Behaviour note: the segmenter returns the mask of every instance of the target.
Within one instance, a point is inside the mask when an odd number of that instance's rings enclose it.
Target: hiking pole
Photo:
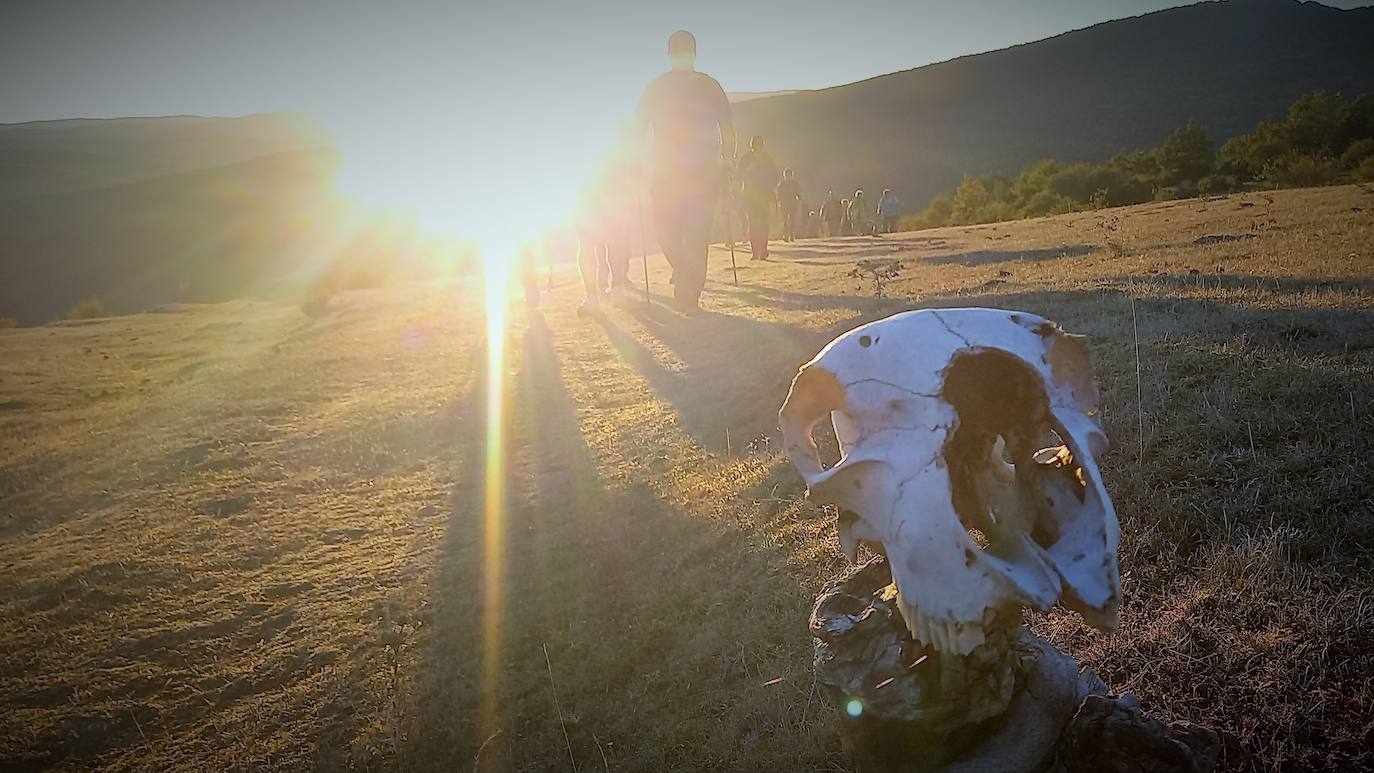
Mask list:
[[[646,306],[651,306],[651,300],[649,282],[649,275],[647,263],[647,245],[645,234],[643,219],[643,195],[641,193],[637,195],[637,208],[639,232],[644,278],[644,293]]]
[[[735,255],[735,246],[732,233],[731,224],[731,215],[729,209],[729,193],[722,200],[722,212],[724,220],[726,236],[729,247],[733,279],[733,283],[737,288],[739,285],[736,260]]]

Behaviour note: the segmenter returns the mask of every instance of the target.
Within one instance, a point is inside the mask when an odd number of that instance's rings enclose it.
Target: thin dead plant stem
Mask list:
[[[555,709],[559,719],[572,770],[576,773],[577,767],[566,726],[566,722],[558,699],[556,687],[546,643],[540,643],[545,658]]]
[[[1136,305],[1136,299],[1132,286],[1131,297],[1131,305],[1133,329],[1135,369],[1138,422],[1139,448],[1138,461],[1142,462],[1145,450],[1145,440],[1143,410],[1143,395],[1140,354],[1140,343],[1137,310]]]

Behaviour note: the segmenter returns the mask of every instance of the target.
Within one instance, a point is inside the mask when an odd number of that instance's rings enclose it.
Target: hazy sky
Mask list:
[[[291,108],[326,113],[477,95],[482,102],[538,98],[540,86],[572,86],[579,90],[632,90],[664,66],[664,39],[675,28],[691,29],[701,42],[700,68],[715,75],[729,91],[825,87],[1043,37],[1106,20],[1183,4],[1177,0],[973,0],[958,2],[919,0],[732,0],[537,2],[326,2],[322,0],[3,0],[0,4],[0,123],[51,118],[178,114],[233,115]],[[1367,4],[1368,0],[1332,2],[1345,7]]]

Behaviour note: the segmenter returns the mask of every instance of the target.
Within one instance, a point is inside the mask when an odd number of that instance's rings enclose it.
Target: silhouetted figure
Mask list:
[[[579,197],[576,221],[578,241],[577,265],[584,285],[585,297],[578,313],[598,313],[603,294],[609,293],[613,302],[621,306],[625,301],[628,282],[629,240],[630,229],[637,214],[634,193],[636,171],[624,148],[617,148],[598,169]]]
[[[740,158],[737,174],[740,184],[740,192],[745,212],[753,260],[766,260],[768,256],[768,242],[771,212],[776,203],[775,190],[779,177],[777,164],[764,148],[765,143],[761,136],[754,136],[750,143],[750,151]]]
[[[735,142],[731,111],[725,92],[714,78],[695,71],[696,41],[688,31],[676,31],[667,40],[672,69],[648,84],[637,109],[641,125],[652,134],[650,158],[649,183],[653,221],[660,245],[674,272],[674,294],[677,307],[686,314],[696,311],[705,280],[708,244],[715,207],[725,183],[723,159],[734,158]]]
[[[821,220],[817,210],[809,210],[804,227],[804,238],[814,238],[820,236]]]
[[[846,198],[840,200],[840,208],[841,212],[839,234],[842,236],[848,236],[852,234],[853,225],[850,213],[851,200]]]
[[[888,189],[884,189],[877,206],[879,215],[881,219],[883,233],[893,233],[896,229],[900,200]]]
[[[522,247],[517,257],[517,271],[524,294],[527,308],[532,311],[537,311],[540,305],[541,295],[538,259],[533,249],[527,246]]]
[[[801,211],[801,191],[799,183],[795,180],[793,168],[788,167],[783,170],[782,178],[777,184],[775,193],[781,220],[781,237],[786,243],[794,240]]]
[[[854,198],[849,201],[847,209],[852,233],[856,235],[870,235],[873,231],[872,216],[867,202],[865,201],[863,191],[860,189],[855,191]]]
[[[843,223],[846,218],[845,205],[835,195],[831,189],[820,208],[820,217],[825,229],[825,236],[830,237],[841,235]]]

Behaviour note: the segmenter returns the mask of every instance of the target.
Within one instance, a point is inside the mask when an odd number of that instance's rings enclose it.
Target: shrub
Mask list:
[[[108,316],[107,312],[99,300],[93,297],[82,300],[66,313],[65,318],[69,320],[88,319],[100,318]]]
[[[1340,172],[1337,162],[1329,157],[1320,157],[1291,152],[1282,155],[1265,165],[1262,177],[1265,182],[1276,187],[1309,187],[1330,184],[1338,179]]]
[[[1031,217],[1072,212],[1075,208],[1075,204],[1071,199],[1048,190],[1041,190],[1032,196],[1025,204],[1019,213],[1024,217]]]
[[[315,285],[307,291],[300,305],[302,312],[311,319],[317,319],[323,316],[328,312],[330,303],[335,292],[334,286],[329,282],[322,281]]]
[[[1211,174],[1198,181],[1197,186],[1198,192],[1204,194],[1214,194],[1227,193],[1237,190],[1241,187],[1239,181],[1233,175],[1221,174]]]
[[[946,225],[948,223],[953,204],[953,198],[947,193],[940,193],[932,199],[929,205],[919,213],[904,217],[899,221],[901,230],[918,230]]]
[[[17,319],[10,317],[0,317],[0,329],[11,329],[19,327]]]
[[[1364,159],[1354,173],[1354,180],[1361,182],[1374,182],[1374,155]]]
[[[1340,158],[1340,165],[1347,169],[1358,169],[1365,160],[1374,156],[1374,138],[1363,138],[1349,145],[1342,154]]]

